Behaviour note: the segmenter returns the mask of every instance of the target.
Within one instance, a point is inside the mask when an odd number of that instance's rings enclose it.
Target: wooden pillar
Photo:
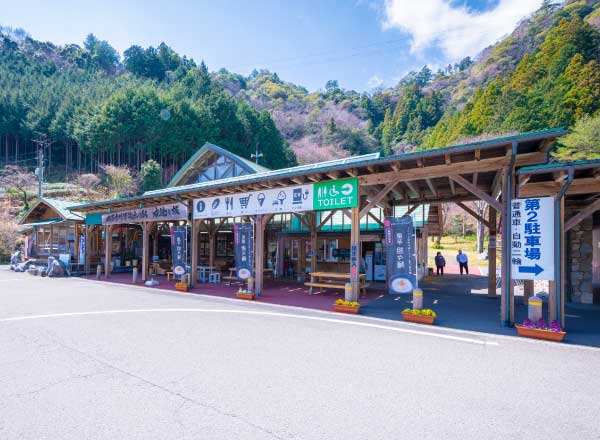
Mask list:
[[[317,216],[316,212],[312,212],[310,216],[311,218],[310,227],[310,231],[311,253],[312,251],[311,257],[310,268],[312,273],[316,271],[317,259]]]
[[[86,275],[89,273],[90,269],[90,239],[91,235],[90,231],[95,227],[93,226],[85,225],[84,228],[85,243],[84,256],[84,274]]]
[[[109,275],[111,271],[112,249],[112,225],[105,225],[105,279],[108,279]]]
[[[200,227],[199,229],[200,221],[192,219],[191,222],[191,238],[190,242],[191,250],[191,275],[190,284],[193,288],[197,282],[198,276],[198,255],[199,239]]]
[[[566,289],[566,257],[565,220],[564,212],[565,210],[565,197],[563,196],[558,203],[559,203],[560,215],[559,224],[554,227],[559,227],[560,245],[560,302],[560,318],[559,316],[560,323],[563,328],[565,327],[565,311]]]
[[[298,276],[299,280],[304,281],[306,272],[306,239],[300,237],[298,240],[299,245],[298,256]]]
[[[159,232],[160,234],[158,222],[154,224],[154,228],[153,237],[154,235],[153,244],[152,255],[154,256],[158,256],[158,248],[159,234]]]
[[[488,209],[489,237],[488,244],[488,296],[493,298],[497,296],[496,263],[497,254],[496,253],[497,243],[496,239],[497,229],[497,214],[495,209],[490,206]]]
[[[502,276],[501,301],[501,322],[507,326],[512,326],[514,322],[514,288],[512,280],[510,259],[511,233],[511,220],[510,215],[511,209],[510,202],[514,193],[514,184],[508,169],[506,167],[502,172],[502,223],[503,227],[502,242],[502,259],[501,272]]]
[[[255,271],[254,284],[255,294],[258,295],[262,294],[263,286],[264,251],[264,215],[255,215],[255,244],[254,248],[255,266]]]
[[[149,230],[151,227],[151,223],[143,222],[142,225],[142,281],[144,282],[148,279],[149,255]]]
[[[351,254],[354,248],[358,254],[360,251],[360,208],[356,207],[351,209]],[[351,282],[352,291],[351,289],[351,301],[358,301],[359,293],[359,280],[355,280]],[[360,267],[360,255],[357,255],[357,263]],[[350,264],[350,271],[352,268]]]
[[[210,227],[208,228],[209,248],[209,266],[215,266],[216,254],[216,241],[217,237],[218,229],[215,225],[214,219],[210,219]]]

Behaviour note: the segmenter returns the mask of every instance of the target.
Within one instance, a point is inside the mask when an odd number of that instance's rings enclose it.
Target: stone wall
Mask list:
[[[585,303],[589,304],[593,303],[592,272],[593,250],[593,221],[591,216],[571,229],[568,233],[566,245],[567,251],[567,300],[576,303]]]

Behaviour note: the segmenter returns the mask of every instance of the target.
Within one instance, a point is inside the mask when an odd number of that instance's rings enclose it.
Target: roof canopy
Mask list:
[[[167,188],[148,192],[140,196],[92,203],[74,208],[83,212],[99,212],[109,210],[121,210],[142,205],[149,206],[204,197],[332,180],[348,177],[357,177],[363,194],[368,201],[376,200],[375,205],[382,200],[376,195],[387,188],[386,194],[390,192],[389,203],[395,205],[414,205],[420,203],[434,204],[447,202],[475,200],[486,194],[490,203],[501,194],[502,169],[509,169],[511,162],[511,151],[515,152],[515,167],[521,167],[546,163],[549,150],[557,137],[565,134],[565,130],[558,128],[437,149],[390,156],[381,158],[378,153],[278,170],[261,172],[240,176]]]
[[[29,210],[24,215],[18,223],[22,225],[37,224],[41,224],[59,221],[83,221],[83,217],[71,211],[70,208],[81,203],[82,202],[76,202],[50,198],[43,198],[37,200]]]

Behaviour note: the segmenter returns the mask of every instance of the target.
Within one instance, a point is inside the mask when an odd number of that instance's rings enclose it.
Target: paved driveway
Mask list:
[[[600,350],[583,348],[447,329],[426,328],[416,325],[210,297],[152,290],[78,279],[44,279],[0,270],[0,439],[375,439],[420,438],[434,439],[559,438],[599,439],[600,433],[598,414]]]

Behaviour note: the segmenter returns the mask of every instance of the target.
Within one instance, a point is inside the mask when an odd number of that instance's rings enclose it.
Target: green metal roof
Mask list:
[[[208,152],[212,152],[227,157],[238,164],[248,172],[252,174],[270,171],[270,169],[255,163],[233,153],[219,146],[206,142],[197,152],[192,155],[173,177],[168,184],[167,188],[173,187],[178,180],[184,175],[187,170],[191,167],[204,155]]]
[[[60,216],[64,220],[81,221],[84,219],[82,216],[75,213],[71,211],[71,208],[81,204],[81,201],[68,201],[59,199],[49,198],[41,198],[36,201],[33,205],[22,217],[19,224],[25,224],[23,222],[32,211],[41,203],[43,203],[55,210]]]
[[[146,198],[164,195],[176,195],[194,190],[211,189],[228,186],[232,184],[238,185],[247,183],[251,183],[276,177],[278,178],[294,176],[309,172],[325,172],[344,169],[355,166],[378,165],[404,160],[409,160],[479,149],[497,147],[513,142],[528,142],[561,136],[567,132],[562,128],[555,128],[545,130],[457,145],[436,149],[393,155],[380,158],[379,153],[375,153],[313,164],[263,172],[237,177],[168,188],[147,192],[141,195],[127,198],[115,199],[81,205],[73,207],[70,209],[89,208],[106,204],[127,201],[140,201]]]
[[[544,173],[562,170],[573,167],[581,169],[590,168],[600,167],[600,159],[594,159],[590,160],[583,160],[568,162],[557,162],[545,164],[522,167],[517,170],[517,174],[527,174]]]

